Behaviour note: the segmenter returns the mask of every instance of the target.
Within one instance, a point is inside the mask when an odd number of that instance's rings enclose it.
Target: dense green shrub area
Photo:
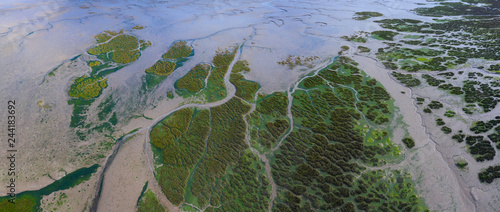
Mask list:
[[[462,88],[465,93],[464,99],[466,103],[476,103],[483,108],[484,112],[488,112],[495,108],[499,100],[500,102],[499,90],[496,90],[490,87],[488,83],[482,83],[478,81],[474,81],[466,80]]]
[[[257,91],[260,87],[260,86],[257,82],[246,80],[242,74],[244,74],[250,71],[250,68],[248,67],[248,63],[246,60],[240,61],[242,60],[238,61],[237,61],[233,67],[232,72],[230,75],[230,81],[236,88],[236,93],[235,95],[239,97],[248,102],[252,102],[254,101],[254,97]]]
[[[166,53],[162,55],[162,58],[167,59],[177,59],[187,57],[191,55],[193,51],[193,50],[189,44],[188,46],[186,41],[177,41],[172,45]]]
[[[294,127],[275,152],[271,152],[272,175],[278,187],[278,196],[273,205],[275,211],[323,210],[343,209],[349,211],[373,208],[380,210],[414,210],[421,211],[425,208],[413,188],[410,177],[399,172],[381,171],[366,171],[364,166],[380,166],[400,155],[400,149],[391,142],[389,125],[385,125],[392,117],[393,112],[391,96],[376,80],[366,77],[350,58],[342,58],[319,73],[320,78],[313,76],[307,78],[322,79],[321,83],[303,82],[293,94],[292,111]],[[163,191],[175,205],[192,204],[199,208],[208,207],[206,211],[267,211],[270,195],[270,186],[262,163],[248,148],[246,141],[247,126],[243,116],[252,108],[237,97],[221,105],[206,110],[182,109],[172,114],[153,128],[150,139],[153,145],[163,149],[164,164],[157,168],[157,176]],[[250,144],[258,150],[269,151],[291,128],[287,115],[289,102],[286,93],[277,92],[269,95],[259,94],[253,112],[247,115]],[[247,72],[241,63],[235,74]],[[256,94],[252,92],[247,99]]]
[[[153,73],[157,75],[164,76],[168,76],[175,70],[176,66],[176,64],[172,62],[167,61],[163,61],[159,60],[154,65],[150,67],[145,70],[146,73]]]
[[[163,54],[161,59],[157,61],[154,65],[146,69],[145,72],[147,73],[143,78],[143,87],[147,90],[151,90],[159,84],[165,79],[174,71],[178,68],[182,66],[184,62],[186,62],[193,53],[191,46],[188,46],[186,41],[177,41],[169,48],[165,54]]]
[[[383,40],[388,40],[392,41],[394,37],[395,36],[399,34],[399,33],[391,31],[383,30],[381,31],[375,31],[371,33],[375,38],[379,38]]]
[[[493,119],[495,120],[486,121],[488,122],[480,121],[476,122],[470,129],[472,131],[476,134],[483,133],[487,132],[499,124],[500,124],[500,119]]]
[[[278,194],[273,211],[300,211],[329,210],[350,211],[374,209],[382,211],[395,210],[416,210],[421,212],[424,208],[409,178],[396,173],[389,174],[385,171],[367,172],[362,173],[366,168],[359,163],[371,166],[376,166],[387,163],[383,158],[389,157],[395,157],[396,148],[390,145],[389,134],[381,131],[361,132],[360,126],[368,123],[361,117],[369,115],[357,112],[356,108],[362,111],[367,111],[363,107],[377,107],[374,111],[387,118],[392,114],[392,108],[390,102],[391,97],[377,81],[361,75],[360,70],[347,60],[339,61],[319,72],[320,76],[328,81],[328,85],[319,83],[306,90],[297,90],[293,93],[292,112],[294,119],[294,129],[285,139],[282,145],[275,154],[275,158],[272,164],[272,172],[275,182],[279,187]],[[386,129],[382,122],[369,124],[378,128]],[[347,68],[349,74],[341,74],[346,72]]]
[[[353,19],[358,20],[364,20],[374,17],[379,17],[384,15],[378,12],[372,12],[366,11],[364,12],[356,12],[354,17],[353,18]]]
[[[97,59],[91,57],[86,63],[92,70],[89,75],[84,75],[74,79],[68,90],[68,95],[71,97],[67,104],[74,106],[70,124],[70,128],[76,128],[75,132],[79,139],[83,141],[86,137],[94,131],[101,133],[106,131],[112,133],[114,129],[112,125],[116,125],[118,121],[117,113],[113,113],[111,117],[107,116],[111,113],[115,103],[110,100],[110,96],[97,107],[98,118],[101,123],[86,123],[87,113],[92,103],[102,95],[104,89],[108,87],[106,76],[119,70],[129,63],[138,59],[141,51],[137,49],[140,43],[146,45],[143,50],[152,44],[148,41],[143,40],[139,41],[135,36],[129,35],[125,35],[123,30],[118,32],[112,31],[106,31],[94,36],[98,44],[88,49],[88,54],[97,56]],[[73,60],[79,57],[75,57]]]
[[[483,136],[467,136],[465,139],[466,142],[471,155],[477,160],[475,161],[481,162],[487,160],[493,160],[494,157],[496,153],[494,148],[491,145],[489,141],[485,140]]]
[[[412,148],[416,145],[415,144],[414,140],[410,137],[406,137],[402,139],[402,141],[408,148]]]
[[[234,58],[236,49],[231,51],[227,50],[218,50],[212,61],[215,67],[213,68],[209,77],[208,78],[207,85],[205,90],[205,95],[208,102],[214,102],[222,99],[226,97],[227,93],[226,92],[226,88],[224,82],[224,78],[228,70],[230,64]]]
[[[494,179],[500,178],[500,165],[494,165],[496,166],[491,166],[479,173],[478,174],[479,180],[484,183],[484,182],[488,183],[492,183]]]
[[[243,211],[267,211],[270,198],[270,193],[269,189],[270,185],[264,171],[264,167],[257,157],[249,151],[244,151],[236,164],[226,176],[218,181],[214,189],[210,200],[210,204],[212,207],[207,208],[207,211],[222,211],[220,212],[232,211],[236,212]]]
[[[258,100],[257,102],[257,106],[256,110],[264,114],[276,116],[283,115],[287,115],[288,100],[287,96],[283,93],[279,92],[276,92],[263,98]]]
[[[163,163],[156,171],[158,180],[163,192],[173,204],[190,203],[202,208],[209,204],[213,207],[207,210],[238,211],[244,210],[261,211],[266,210],[269,200],[269,183],[264,174],[264,168],[260,161],[251,152],[245,151],[248,147],[245,142],[246,126],[242,116],[250,110],[250,106],[245,104],[239,98],[233,98],[224,104],[207,110],[188,109],[182,109],[170,115],[155,126],[151,132],[151,141],[154,146],[163,150],[162,154],[164,158]],[[281,132],[282,127],[278,124],[272,126],[273,132]]]
[[[393,76],[399,81],[408,87],[410,87],[419,86],[421,83],[419,79],[415,78],[414,78],[412,74],[404,74],[396,72],[392,72],[391,75]]]
[[[149,191],[145,192],[141,199],[140,199],[137,210],[139,212],[166,212],[167,210],[159,201],[157,197],[155,195],[151,190],[147,190]]]
[[[205,86],[205,81],[209,73],[210,67],[210,65],[202,63],[198,64],[190,70],[187,74],[180,78],[175,82],[175,85],[176,89],[180,89],[180,90],[184,89],[190,92],[195,93],[196,93],[202,90]]]

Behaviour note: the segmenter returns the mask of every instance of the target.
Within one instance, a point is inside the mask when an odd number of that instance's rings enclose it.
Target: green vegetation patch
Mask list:
[[[232,167],[230,172],[228,172],[224,178],[218,180],[210,200],[210,207],[207,208],[207,211],[221,211],[219,212],[232,211],[236,212],[243,211],[267,211],[270,198],[270,185],[264,170],[264,167],[257,157],[249,151],[243,152],[235,166]]]
[[[177,59],[190,56],[192,54],[193,50],[187,43],[186,41],[177,41],[172,45],[166,53],[162,55],[162,58],[167,59]]]
[[[493,64],[495,65],[491,65],[488,67],[488,71],[494,72],[498,72],[496,73],[500,72],[500,64]]]
[[[355,35],[347,36],[342,36],[341,38],[346,40],[349,41],[361,43],[366,43],[367,41],[367,39],[365,35],[363,34],[353,34]]]
[[[95,163],[95,165],[88,167],[79,169],[75,171],[70,173],[58,180],[43,188],[39,190],[31,191],[26,191],[16,194],[15,205],[9,202],[10,197],[6,196],[0,197],[0,205],[1,211],[10,212],[18,212],[20,211],[25,212],[33,211],[31,212],[40,211],[40,202],[43,196],[46,196],[54,192],[67,189],[72,188],[89,179],[90,179],[91,175],[96,172],[99,165]]]
[[[453,111],[450,110],[446,111],[444,115],[447,117],[451,118],[455,116],[457,114]]]
[[[328,80],[328,85],[319,85],[306,90],[300,89],[293,93],[292,109],[294,128],[276,152],[272,161],[272,175],[278,187],[278,196],[274,204],[273,211],[330,211],[334,210],[345,211],[367,210],[394,211],[410,210],[423,211],[425,207],[416,192],[409,176],[397,172],[375,171],[365,171],[365,166],[379,166],[387,163],[386,159],[399,157],[399,148],[394,146],[390,140],[388,125],[381,125],[387,121],[372,122],[366,117],[372,113],[369,108],[378,113],[375,117],[381,117],[390,118],[393,110],[390,96],[377,81],[363,75],[361,71],[354,66],[355,62],[344,58],[317,73],[323,78]],[[368,130],[369,134],[362,130],[375,128],[381,130]]]
[[[155,194],[150,190],[149,190],[147,191],[146,191],[140,200],[138,204],[137,211],[140,212],[166,212],[167,210],[159,201]]]
[[[432,100],[431,103],[428,104],[428,107],[432,109],[438,109],[443,108],[443,104],[442,103],[438,101]]]
[[[497,1],[489,0],[484,1],[463,1],[467,3],[459,2],[440,2],[440,6],[431,7],[427,7],[417,8],[413,10],[418,14],[424,16],[438,17],[447,16],[456,16],[467,15],[474,16],[472,15],[483,16],[489,16],[498,14],[496,9],[500,8],[500,6]],[[474,4],[483,3],[488,4],[482,7]],[[471,2],[473,4],[467,4]]]
[[[358,46],[358,52],[363,53],[367,53],[371,51],[371,49],[367,47],[362,46]]]
[[[484,139],[484,136],[472,136],[468,135],[465,139],[467,145],[470,153],[476,160],[476,161],[480,162],[488,160],[493,160],[494,157],[496,153],[490,142],[488,140]]]
[[[483,133],[487,132],[499,124],[500,124],[500,119],[494,119],[486,122],[482,121],[475,122],[471,128],[469,129],[472,131],[476,134]]]
[[[98,115],[99,121],[105,121],[97,124],[90,123],[86,124],[85,122],[88,110],[95,100],[100,97],[104,89],[108,86],[106,76],[119,70],[129,63],[138,59],[140,52],[137,48],[141,42],[150,44],[150,42],[142,39],[140,43],[137,38],[131,35],[125,35],[123,29],[118,32],[112,31],[106,31],[94,36],[98,44],[88,50],[89,55],[94,55],[98,58],[86,61],[88,66],[92,69],[90,75],[84,75],[75,79],[69,89],[68,94],[71,98],[68,102],[69,105],[73,105],[73,113],[71,117],[70,128],[76,128],[75,132],[80,140],[85,140],[87,135],[91,134],[93,130],[102,134],[105,131],[112,133],[113,129],[112,125],[116,125],[118,120],[115,112],[106,122],[105,120],[111,112],[115,103],[109,99],[102,101],[98,108]],[[75,60],[78,56],[70,60]]]
[[[402,139],[402,142],[409,148],[413,148],[415,146],[415,142],[414,142],[413,138],[410,137],[406,137]]]
[[[420,79],[414,78],[412,74],[404,74],[397,72],[392,72],[391,75],[395,77],[395,78],[406,86],[409,87],[419,86],[421,83]]]
[[[374,38],[382,40],[386,40],[393,41],[394,36],[398,35],[399,33],[392,31],[375,31],[371,33]]]
[[[244,74],[250,71],[250,69],[248,66],[248,62],[245,60],[241,61],[237,61],[233,67],[232,72],[230,76],[230,81],[236,88],[236,96],[237,96],[243,99],[248,102],[253,102],[255,94],[260,87],[261,86],[257,83],[253,81],[246,80],[242,74]]]
[[[85,75],[75,79],[68,92],[71,97],[86,99],[92,99],[98,97],[101,93],[102,89],[106,88],[107,86],[107,79],[103,79],[102,77],[88,77]]]
[[[226,50],[217,50],[215,55],[212,61],[214,65],[214,67],[211,72],[207,80],[207,85],[203,92],[202,96],[205,96],[208,102],[214,102],[225,98],[227,94],[226,87],[224,82],[224,78],[228,70],[230,64],[234,58],[237,49],[236,48],[232,51]]]
[[[218,49],[212,61],[214,65],[208,75],[208,70],[209,66],[205,65],[196,66],[183,77],[176,81],[175,86],[179,95],[185,97],[196,95],[203,98],[208,102],[213,102],[221,100],[226,97],[227,93],[226,87],[224,82],[224,78],[227,73],[230,64],[234,58],[237,48],[230,51],[228,49],[222,50]],[[248,84],[246,80],[242,79],[236,79],[233,76],[233,82],[237,82],[242,83],[244,87]],[[205,83],[205,79],[207,75],[206,84]],[[239,92],[242,92],[241,88]]]
[[[201,63],[199,64],[198,64],[194,67],[184,76],[179,79],[175,82],[175,88],[181,90],[186,90],[189,92],[196,93],[202,90],[205,86],[205,81],[209,73],[211,67],[207,64]]]
[[[283,138],[284,134],[288,132],[290,125],[287,115],[288,103],[289,103],[285,93],[277,92],[267,95],[260,95],[256,103],[256,110],[254,111],[246,117],[249,125],[250,125],[250,137],[251,145],[260,152],[265,152],[271,149]]]
[[[145,72],[147,73],[143,78],[143,89],[147,90],[151,90],[161,83],[165,79],[174,71],[178,68],[182,66],[189,58],[187,57],[193,56],[194,52],[191,47],[186,44],[186,41],[177,41],[170,47],[166,53],[162,55],[162,59],[158,60],[154,65],[146,69]]]
[[[353,18],[353,19],[358,20],[364,20],[374,17],[379,17],[384,15],[378,12],[372,12],[366,11],[364,12],[356,12],[354,17]]]
[[[477,103],[482,109],[483,107],[484,112],[488,112],[495,108],[497,104],[500,100],[500,98],[496,97],[499,89],[494,89],[487,83],[482,83],[478,81],[474,81],[466,80],[464,83],[462,88],[465,93],[464,99],[466,103]]]
[[[286,65],[290,69],[292,69],[297,66],[305,66],[308,68],[312,68],[313,66],[313,61],[314,61],[320,58],[317,56],[311,56],[307,57],[305,56],[287,55],[289,56],[285,59],[287,60],[279,61],[277,63],[284,66]]]
[[[285,115],[287,114],[288,100],[288,99],[285,93],[279,92],[275,92],[274,94],[268,95],[263,98],[258,100],[257,102],[257,106],[256,110],[261,113],[276,116]]]
[[[101,65],[101,62],[99,61],[89,61],[88,64],[89,67],[92,67]]]
[[[495,179],[500,178],[500,165],[494,165],[496,166],[491,166],[484,170],[479,173],[478,174],[478,175],[480,182],[485,183],[492,183]]]
[[[171,62],[167,61],[163,61],[159,60],[154,65],[150,67],[145,70],[146,73],[153,73],[160,76],[168,76],[174,71],[176,67],[176,63]]]
[[[463,169],[468,165],[468,162],[463,159],[462,160],[456,161],[455,164],[458,168]]]
[[[246,149],[245,136],[246,126],[242,116],[250,110],[250,106],[245,104],[239,98],[233,98],[224,104],[207,110],[183,109],[172,114],[156,125],[151,132],[151,141],[155,147],[163,149],[163,165],[157,169],[157,179],[164,193],[174,205],[189,203],[201,208],[205,207],[210,203],[209,211],[261,211],[266,209],[268,204],[270,195],[269,188],[269,183],[266,178],[264,168],[259,159]]]
[[[140,55],[139,50],[139,43],[138,39],[134,36],[121,34],[104,43],[105,42],[99,42],[102,43],[90,48],[87,52],[91,55],[104,55],[110,53],[112,54],[110,59],[117,63],[121,63],[126,64],[137,60]],[[98,42],[100,41],[98,38]]]

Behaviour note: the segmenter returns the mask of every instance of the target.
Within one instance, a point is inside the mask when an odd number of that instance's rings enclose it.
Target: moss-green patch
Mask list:
[[[68,92],[71,97],[87,99],[92,99],[97,97],[101,94],[102,90],[103,89],[107,87],[107,79],[104,79],[100,77],[87,77],[85,75],[75,79],[73,84],[71,86],[69,92]]]
[[[413,138],[410,137],[406,137],[402,139],[402,142],[409,148],[413,148],[415,146],[415,142],[414,142]]]
[[[70,173],[58,180],[43,188],[39,190],[31,191],[27,191],[16,194],[15,205],[9,202],[10,197],[6,196],[0,197],[0,207],[3,211],[8,212],[31,211],[35,212],[40,210],[40,202],[43,196],[45,196],[57,191],[72,188],[89,179],[92,174],[96,172],[99,165],[97,164],[86,168],[82,168]]]
[[[396,210],[410,210],[423,211],[425,206],[418,196],[409,176],[396,172],[379,171],[375,172],[366,171],[360,163],[370,166],[380,166],[401,157],[401,150],[390,141],[392,129],[387,123],[392,117],[393,109],[391,97],[377,81],[368,77],[357,68],[354,61],[343,58],[317,73],[329,84],[319,83],[307,89],[296,90],[293,94],[292,110],[294,129],[286,138],[271,160],[273,177],[278,187],[278,196],[273,209],[277,211],[328,210],[352,211],[373,209],[383,211]]]
[[[176,67],[176,63],[171,62],[167,61],[163,61],[159,60],[154,65],[150,67],[145,70],[146,73],[153,73],[160,76],[168,76],[174,71]]]
[[[172,45],[166,53],[162,55],[162,58],[167,59],[175,59],[187,57],[191,55],[193,51],[193,50],[189,44],[188,46],[186,41],[177,41]]]
[[[137,211],[140,212],[164,212],[168,211],[160,202],[154,193],[150,190],[148,190],[139,199],[137,206]],[[146,185],[147,187],[147,182]]]
[[[244,74],[250,71],[250,69],[248,66],[248,62],[246,61],[237,61],[234,66],[230,75],[230,81],[236,88],[236,96],[237,96],[243,99],[248,102],[253,102],[255,94],[260,87],[261,86],[257,83],[253,81],[246,80],[242,74]]]
[[[386,40],[393,41],[394,36],[398,35],[399,33],[392,31],[387,31],[381,30],[383,31],[375,31],[371,33],[374,38],[381,40]]]
[[[353,19],[358,20],[364,20],[374,17],[379,17],[384,15],[378,12],[372,12],[366,11],[364,12],[356,12],[354,17],[353,18]]]
[[[192,93],[196,93],[202,90],[205,86],[205,81],[208,75],[211,68],[208,64],[201,63],[199,64],[198,64],[194,67],[184,76],[178,79],[175,83],[175,88],[179,90],[185,90]]]

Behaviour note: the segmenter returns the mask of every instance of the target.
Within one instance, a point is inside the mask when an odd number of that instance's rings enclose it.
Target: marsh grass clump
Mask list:
[[[377,39],[393,41],[395,36],[399,34],[399,33],[392,31],[387,31],[381,30],[383,31],[375,31],[371,33],[373,37]]]
[[[452,139],[460,143],[463,142],[466,136],[465,134],[459,133],[460,134],[456,134],[452,136]]]
[[[392,77],[393,76],[399,81],[408,87],[412,87],[419,86],[421,83],[420,79],[414,78],[412,74],[404,74],[397,72],[391,72]]]
[[[448,134],[452,132],[452,129],[446,126],[442,126],[444,127],[441,127],[441,131],[443,131],[443,133]]]
[[[426,81],[429,85],[434,86],[438,86],[446,81],[442,80],[439,80],[434,77],[431,76],[427,74],[423,74],[422,77],[422,78],[426,79]]]
[[[434,101],[430,101],[432,102],[428,104],[428,107],[432,109],[438,109],[443,108],[443,104],[441,102],[433,100]]]
[[[110,59],[117,63],[122,63],[124,64],[132,62],[138,59],[139,55],[139,44],[138,39],[134,36],[121,34],[104,43],[99,44],[91,48],[87,52],[91,55],[101,55],[110,53],[113,55]]]
[[[193,55],[193,51],[186,41],[177,41],[170,47],[166,53],[162,55],[162,59],[158,60],[154,65],[146,69],[145,72],[147,73],[143,78],[143,88],[147,90],[151,90],[161,83],[165,79],[175,70],[183,65],[183,63],[190,59],[188,58]],[[141,42],[141,48],[145,48],[152,44],[145,41]]]
[[[98,97],[101,93],[102,89],[103,89],[107,87],[107,79],[103,79],[102,77],[88,77],[85,75],[75,79],[68,92],[71,97],[86,99],[92,99]]]
[[[486,122],[482,121],[478,121],[474,123],[470,130],[476,134],[488,132],[489,131],[500,123],[500,119],[494,119]]]
[[[371,49],[367,47],[362,46],[358,46],[358,52],[363,53],[367,53],[371,51]]]
[[[198,207],[206,207],[210,204],[221,205],[221,209],[225,211],[248,209],[261,211],[267,208],[270,195],[269,191],[270,185],[265,176],[264,168],[256,156],[248,150],[245,141],[245,122],[242,115],[249,111],[250,107],[238,98],[234,98],[222,105],[202,110],[188,108],[177,111],[155,126],[151,132],[152,142],[155,147],[162,149],[163,165],[157,169],[157,179],[164,193],[174,205],[180,205],[185,202],[194,204]],[[236,195],[228,196],[229,192]]]
[[[353,18],[353,19],[358,20],[364,20],[374,17],[379,17],[384,15],[378,12],[373,12],[365,11],[363,12],[356,12],[354,17]]]
[[[345,40],[355,42],[362,43],[366,43],[367,41],[367,33],[362,32],[358,32],[358,33],[348,36],[342,36],[341,38]]]
[[[205,86],[205,81],[208,75],[211,68],[209,64],[199,63],[201,64],[198,64],[194,67],[184,76],[178,79],[175,84],[176,89],[184,89],[190,92],[196,93],[202,90]]]
[[[439,126],[445,125],[445,123],[442,118],[437,118],[436,121],[436,125]]]
[[[500,178],[500,165],[496,165],[494,166],[490,166],[486,169],[477,174],[481,183],[492,183],[495,179]]]
[[[153,73],[160,76],[168,76],[175,70],[176,66],[176,64],[172,62],[167,61],[163,61],[159,60],[161,61],[157,61],[154,65],[150,67],[145,70],[146,73]]]
[[[149,190],[144,193],[144,194],[140,199],[140,200],[137,206],[137,211],[140,212],[166,212],[167,210],[160,202],[154,193],[150,190]]]
[[[248,102],[253,102],[255,94],[260,87],[260,86],[257,82],[246,80],[243,75],[244,74],[250,72],[248,61],[244,60],[238,60],[233,67],[232,72],[230,75],[230,81],[236,88],[236,93],[235,95],[243,99]]]
[[[391,146],[390,135],[381,117],[392,118],[392,103],[390,95],[377,81],[363,75],[354,62],[346,58],[340,59],[318,73],[325,82],[316,83],[310,82],[304,84],[305,78],[299,85],[302,89],[293,92],[292,111],[294,127],[275,154],[275,159],[272,164],[272,176],[278,186],[278,195],[273,210],[280,211],[300,211],[305,210],[338,211],[369,210],[370,207],[380,211],[417,210],[422,207],[409,176],[400,172],[366,171],[362,164],[370,166],[379,166],[387,163],[386,159],[399,155],[399,147]],[[367,134],[359,127],[365,124],[381,130],[370,130]]]
[[[140,30],[146,28],[145,26],[138,24],[133,27],[131,28],[135,30]]]
[[[468,162],[464,160],[460,160],[456,162],[455,163],[455,164],[458,168],[463,169],[468,165]]]
[[[464,99],[466,103],[477,103],[482,109],[483,107],[484,112],[488,112],[495,108],[497,104],[500,99],[496,94],[499,90],[494,89],[487,83],[482,83],[478,81],[472,81],[468,80],[464,82],[462,89],[465,92]]]
[[[279,61],[277,63],[284,66],[288,66],[289,69],[292,69],[296,67],[297,66],[305,66],[309,68],[312,68],[315,60],[319,59],[319,57],[317,56],[311,56],[307,57],[303,56],[287,55],[289,56],[285,59],[287,60]]]
[[[500,71],[500,64],[493,64],[495,65],[491,65],[488,67],[488,71],[494,72],[498,72],[497,73]]]
[[[402,142],[409,148],[413,148],[415,146],[415,142],[414,142],[413,138],[410,137],[406,137],[402,139]]]
[[[484,136],[470,136],[470,135],[465,138],[465,140],[471,155],[476,159],[476,161],[480,162],[488,160],[493,160],[494,157],[496,153],[490,142],[484,139]]]
[[[101,65],[101,62],[99,61],[89,61],[88,64],[89,67],[92,67]]]
[[[444,116],[451,118],[455,116],[456,113],[453,111],[449,110],[445,112]]]
[[[191,55],[193,51],[192,47],[188,45],[186,41],[177,41],[172,45],[166,53],[162,55],[162,58],[167,59],[176,59],[183,58],[187,57]]]

